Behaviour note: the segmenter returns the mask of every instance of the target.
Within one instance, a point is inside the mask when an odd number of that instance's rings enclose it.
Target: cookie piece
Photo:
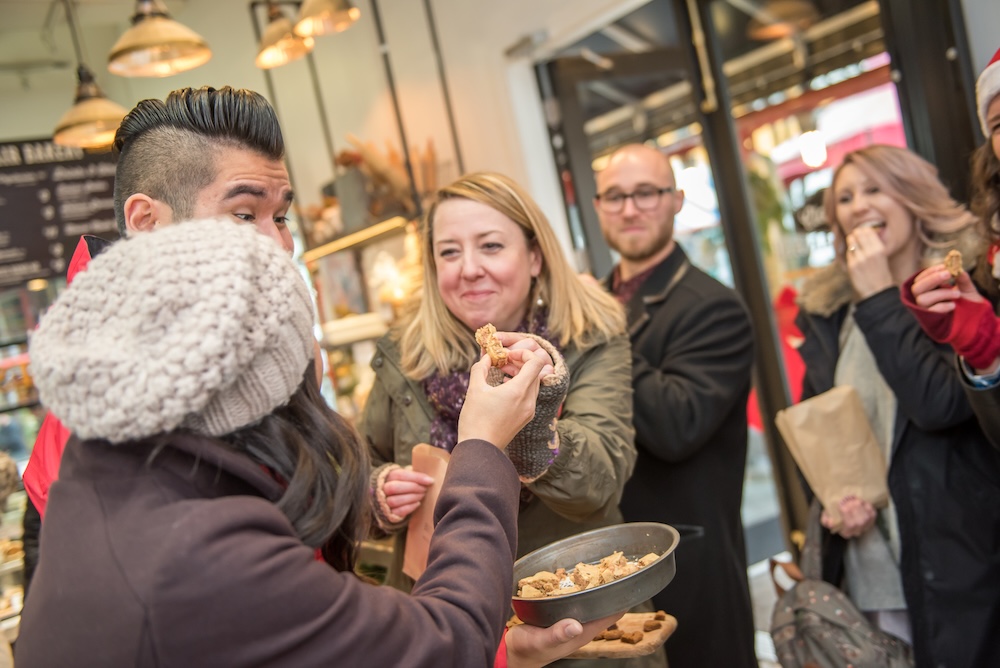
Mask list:
[[[644,636],[643,632],[639,631],[633,632],[622,634],[621,641],[629,644],[637,644],[642,641]]]
[[[488,323],[476,331],[475,338],[485,353],[489,355],[493,367],[499,368],[507,365],[507,350],[496,335],[497,331],[492,323]]]
[[[655,630],[661,628],[662,626],[661,622],[656,620],[645,620],[643,624],[643,631],[647,632]]]
[[[957,278],[963,269],[963,261],[962,254],[956,250],[949,251],[944,260],[944,264],[947,269],[953,278]]]

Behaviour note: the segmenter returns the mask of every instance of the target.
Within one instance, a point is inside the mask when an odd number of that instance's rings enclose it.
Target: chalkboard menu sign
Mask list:
[[[36,278],[48,278],[64,274],[80,237],[87,234],[112,240],[118,237],[113,208],[113,190],[115,162],[110,153],[90,154],[80,149],[55,145],[50,139],[0,143],[0,287],[20,284]]]

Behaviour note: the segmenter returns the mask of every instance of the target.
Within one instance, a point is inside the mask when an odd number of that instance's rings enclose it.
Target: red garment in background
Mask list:
[[[801,397],[805,366],[797,349],[804,337],[795,324],[795,319],[798,313],[798,307],[796,303],[797,293],[791,286],[785,286],[775,300],[774,305],[779,342],[792,404],[798,403]],[[749,427],[758,431],[763,431],[763,423],[757,399],[757,394],[755,386],[751,391],[748,402],[747,415]]]
[[[57,478],[63,451],[71,433],[51,413],[47,413],[37,435],[33,450],[22,477],[25,489],[33,504],[37,509],[40,516],[44,517],[49,488]],[[67,270],[67,285],[71,283],[76,275],[84,270],[92,258],[89,245],[85,237],[81,237]]]

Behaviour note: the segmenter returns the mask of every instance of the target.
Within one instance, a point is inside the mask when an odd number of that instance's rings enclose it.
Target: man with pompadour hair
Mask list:
[[[114,190],[114,212],[122,238],[192,218],[232,217],[235,221],[254,225],[260,233],[272,238],[290,253],[294,247],[286,216],[294,197],[284,161],[284,143],[277,117],[266,99],[254,91],[225,87],[218,89],[209,87],[176,89],[163,100],[149,99],[141,101],[123,118],[112,148],[118,158]],[[22,477],[28,500],[24,521],[26,586],[37,562],[38,536],[50,485],[57,477],[62,454],[70,433],[49,413],[39,430],[33,451]],[[110,242],[87,235],[80,242],[68,267],[68,283]]]

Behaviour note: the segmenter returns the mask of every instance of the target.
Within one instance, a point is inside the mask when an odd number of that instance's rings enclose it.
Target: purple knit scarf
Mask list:
[[[458,420],[468,388],[469,376],[468,369],[443,373],[437,372],[423,381],[423,389],[431,405],[435,410],[435,416],[430,425],[430,444],[444,449],[450,453],[457,443],[457,430]],[[540,308],[535,310],[530,323],[525,318],[514,331],[532,333],[545,339],[559,350],[558,342],[551,337],[547,324],[548,308]]]

